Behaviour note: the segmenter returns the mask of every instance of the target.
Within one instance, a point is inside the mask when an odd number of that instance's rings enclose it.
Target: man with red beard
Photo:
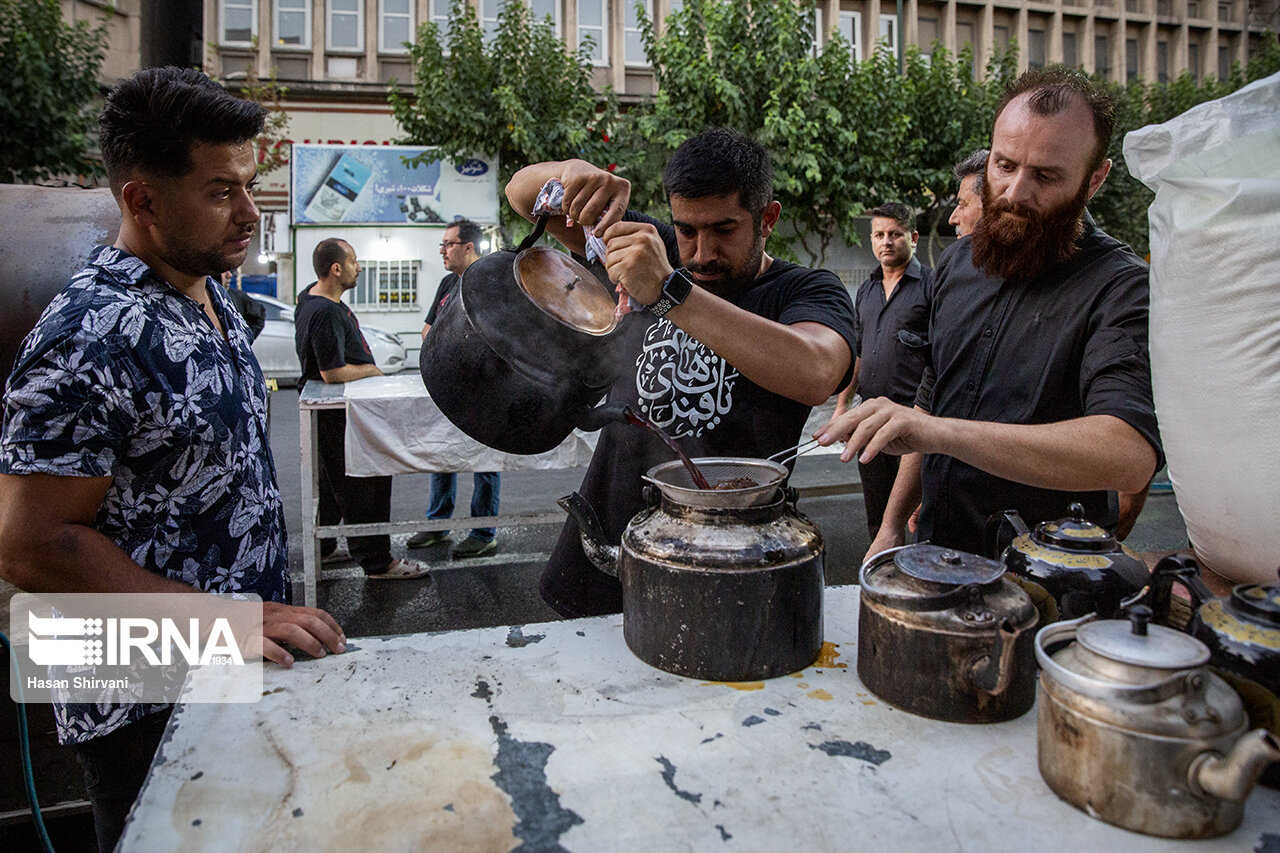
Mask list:
[[[1114,106],[1107,93],[1073,70],[1034,70],[1017,79],[998,104],[983,192],[983,214],[971,236],[946,250],[936,270],[930,308],[930,355],[914,408],[875,398],[826,424],[817,434],[823,444],[849,439],[841,458],[867,461],[883,451],[904,456],[884,520],[867,556],[904,542],[903,524],[921,499],[920,538],[951,548],[981,554],[985,521],[992,512],[1014,508],[1031,524],[1065,515],[1070,502],[1082,502],[1089,520],[1108,525],[1117,520],[1108,505],[1107,490],[1130,493],[1144,489],[1162,460],[1151,389],[1147,351],[1148,269],[1129,249],[1098,229],[1084,207],[1104,182],[1112,163],[1104,157],[1114,122]]]

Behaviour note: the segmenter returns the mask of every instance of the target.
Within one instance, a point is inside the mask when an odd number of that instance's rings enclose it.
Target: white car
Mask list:
[[[266,313],[264,329],[252,345],[265,377],[286,385],[296,385],[302,372],[296,349],[294,315],[295,306],[263,294],[248,293],[263,306]],[[378,366],[384,374],[395,374],[404,368],[406,349],[398,336],[372,327],[360,325]]]

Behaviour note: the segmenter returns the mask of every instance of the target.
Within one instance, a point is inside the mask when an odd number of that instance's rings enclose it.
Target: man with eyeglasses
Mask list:
[[[441,281],[426,318],[422,333],[424,340],[439,311],[455,294],[462,275],[480,256],[477,250],[481,243],[482,233],[480,227],[470,220],[460,219],[447,227],[440,245],[440,252],[448,273]],[[473,491],[471,501],[471,517],[494,516],[498,514],[500,479],[499,472],[475,472],[473,479]],[[427,519],[452,518],[456,494],[456,473],[436,473],[431,476]],[[452,549],[451,555],[456,558],[476,557],[496,550],[496,529],[489,527],[473,529],[469,535]],[[406,547],[417,549],[445,543],[451,538],[447,531],[424,531],[411,536]]]

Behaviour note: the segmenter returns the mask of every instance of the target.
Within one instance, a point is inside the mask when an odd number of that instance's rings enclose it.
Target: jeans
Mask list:
[[[471,517],[496,516],[499,511],[500,474],[496,472],[476,472],[473,476],[473,490],[470,509]],[[431,475],[428,514],[428,519],[452,518],[456,495],[456,473],[438,473]],[[471,535],[484,542],[493,541],[496,535],[495,527],[472,529]]]
[[[86,789],[92,805],[95,829],[100,853],[113,851],[123,831],[127,816],[142,787],[165,730],[170,714],[169,710],[155,713],[101,736],[76,745],[77,757],[83,773]]]

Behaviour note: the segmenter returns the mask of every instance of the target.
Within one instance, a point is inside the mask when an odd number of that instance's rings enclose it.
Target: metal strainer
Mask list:
[[[666,497],[682,504],[699,507],[740,508],[762,505],[772,501],[779,485],[789,474],[788,469],[780,463],[767,459],[720,457],[704,457],[691,460],[712,485],[732,479],[745,478],[753,480],[754,486],[733,489],[701,489],[694,485],[691,475],[679,460],[663,463],[650,469],[642,478],[657,486]]]

